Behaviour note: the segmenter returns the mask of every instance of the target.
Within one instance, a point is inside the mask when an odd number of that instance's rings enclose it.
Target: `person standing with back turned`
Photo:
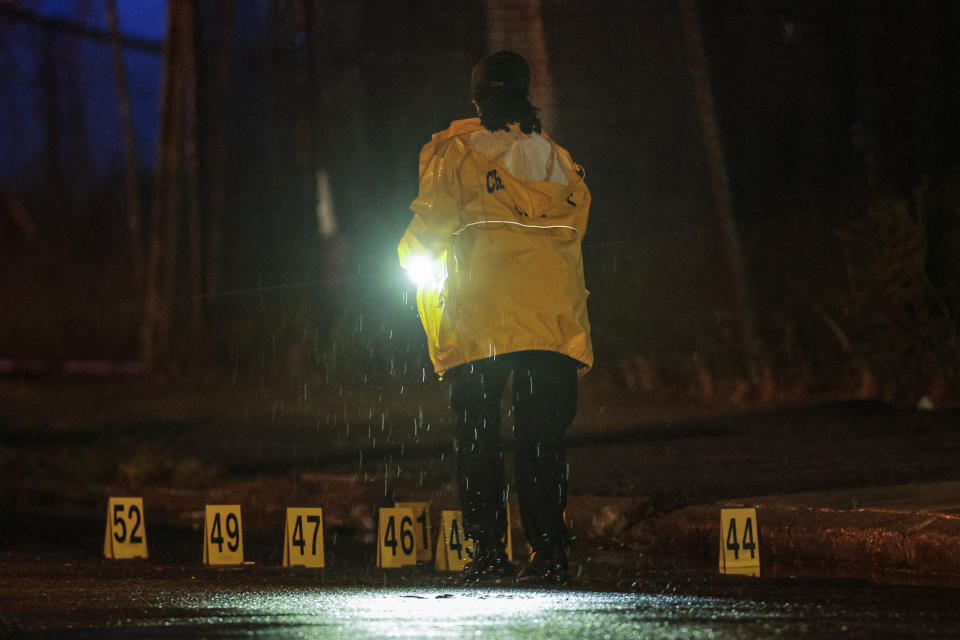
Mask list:
[[[506,508],[509,486],[505,481],[504,451],[500,436],[501,398],[511,375],[516,487],[524,531],[534,553],[516,578],[520,581],[566,584],[569,536],[563,515],[566,504],[568,470],[564,455],[564,433],[577,412],[577,377],[594,364],[580,246],[586,230],[590,201],[582,168],[573,162],[568,152],[542,132],[537,109],[529,102],[530,67],[521,55],[503,50],[479,60],[472,73],[472,95],[479,117],[455,121],[421,149],[419,195],[410,206],[415,214],[399,245],[400,263],[418,283],[417,302],[435,372],[450,385],[450,407],[456,414],[455,437],[460,498],[465,534],[475,541],[474,559],[463,570],[466,580],[505,579],[517,574],[505,554]]]

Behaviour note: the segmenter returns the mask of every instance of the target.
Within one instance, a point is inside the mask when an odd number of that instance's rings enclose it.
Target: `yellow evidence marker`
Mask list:
[[[380,508],[379,513],[378,540],[377,549],[377,568],[397,568],[409,565],[415,565],[417,561],[417,552],[414,533],[414,511],[409,508]]]
[[[462,512],[458,510],[444,510],[441,514],[441,542],[437,544],[435,568],[439,570],[456,571],[461,571],[467,563],[472,560],[475,546],[474,541],[466,537],[462,527]]]
[[[111,497],[108,501],[103,553],[106,558],[122,559],[135,558],[148,558],[145,523],[142,497]]]
[[[284,531],[284,545],[282,566],[286,567],[295,566],[301,566],[319,568],[325,567],[325,560],[322,517],[322,508],[287,508]]]
[[[213,565],[236,565],[243,564],[244,559],[242,535],[241,509],[240,505],[205,505],[204,541],[203,546],[203,563]]]
[[[446,544],[443,539],[443,526],[441,522],[441,526],[439,530],[435,532],[434,551],[434,569],[440,571],[445,571],[449,570],[449,564],[446,549]]]
[[[719,569],[720,573],[759,576],[760,570],[759,532],[756,508],[733,508],[729,509],[721,509],[720,528],[720,540]]]
[[[431,545],[432,539],[432,530],[430,518],[429,502],[396,502],[394,506],[397,508],[410,508],[413,512],[415,525],[413,529],[416,552],[416,562],[429,562],[433,556]]]

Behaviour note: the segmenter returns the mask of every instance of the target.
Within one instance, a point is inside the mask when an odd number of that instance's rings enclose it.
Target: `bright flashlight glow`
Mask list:
[[[424,255],[416,255],[411,257],[406,266],[407,274],[414,283],[422,287],[432,286],[436,284],[440,278],[441,271],[439,262]]]

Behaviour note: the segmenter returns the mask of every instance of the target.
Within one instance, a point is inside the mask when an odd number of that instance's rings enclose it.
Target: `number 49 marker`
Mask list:
[[[203,552],[203,564],[218,565],[243,564],[244,553],[243,548],[241,518],[241,509],[239,505],[205,505],[205,518]]]

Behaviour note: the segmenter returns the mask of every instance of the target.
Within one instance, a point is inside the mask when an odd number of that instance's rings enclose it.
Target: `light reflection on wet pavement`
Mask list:
[[[791,638],[951,637],[952,622],[932,614],[851,608],[849,599],[830,606],[821,598],[809,602],[767,601],[752,598],[579,591],[536,591],[521,589],[353,588],[276,588],[260,590],[199,590],[185,597],[159,592],[145,598],[156,602],[135,619],[117,620],[98,629],[71,633],[68,637],[341,638],[399,638],[592,639],[651,638],[728,639]]]
[[[587,640],[600,639],[719,639],[752,640],[771,638],[960,638],[960,611],[956,608],[957,585],[881,584],[857,577],[805,577],[782,567],[759,578],[718,575],[714,566],[657,565],[645,557],[626,564],[590,563],[568,590],[539,590],[517,586],[465,586],[450,575],[419,567],[389,570],[372,569],[362,560],[323,570],[258,566],[213,568],[192,563],[158,564],[152,560],[111,561],[100,558],[61,558],[0,553],[0,637],[94,639],[127,638],[357,638],[466,638]]]
[[[197,594],[169,601],[173,611],[195,611],[195,616],[150,621],[143,620],[123,632],[141,635],[156,632],[179,637],[198,635],[220,639],[241,636],[325,638],[560,638],[699,638],[762,637],[776,625],[782,627],[782,608],[756,603],[738,603],[726,599],[569,591],[405,589],[279,590],[275,591]],[[792,630],[803,632],[801,624]]]

